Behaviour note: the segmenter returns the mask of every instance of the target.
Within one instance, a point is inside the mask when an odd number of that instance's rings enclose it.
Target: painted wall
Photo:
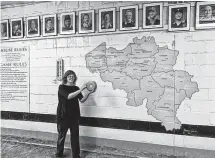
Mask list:
[[[21,106],[17,105],[6,106],[2,105],[2,111],[10,111],[25,112],[47,114],[55,114],[57,106],[57,92],[59,83],[57,84],[53,82],[56,78],[56,62],[58,58],[63,58],[65,63],[65,70],[72,69],[77,73],[78,79],[77,85],[80,86],[90,80],[96,81],[98,85],[97,92],[93,94],[88,102],[81,105],[81,115],[87,117],[112,118],[118,119],[146,121],[153,122],[160,122],[152,116],[147,114],[146,99],[141,106],[135,107],[126,105],[127,99],[125,91],[114,89],[111,83],[102,81],[99,73],[91,73],[86,67],[85,55],[104,42],[106,43],[106,48],[112,47],[118,50],[123,49],[129,44],[133,42],[133,38],[138,37],[139,39],[151,36],[155,38],[155,43],[160,47],[166,46],[170,49],[179,51],[179,52],[174,70],[183,70],[194,76],[191,80],[197,82],[199,91],[194,94],[191,99],[185,99],[181,104],[177,112],[177,117],[182,124],[211,126],[215,126],[215,46],[215,29],[205,30],[194,30],[195,2],[191,2],[191,27],[190,31],[176,32],[167,32],[168,3],[164,2],[164,28],[150,30],[124,31],[119,31],[117,26],[117,31],[113,33],[98,33],[98,25],[96,22],[96,32],[91,34],[78,34],[69,36],[43,37],[32,39],[27,38],[14,40],[1,41],[1,47],[18,47],[22,46],[29,47],[30,51],[30,105]],[[190,136],[181,136],[177,135],[148,132],[130,131],[82,126],[81,129],[81,135],[88,136],[132,141],[166,145],[208,149],[215,150],[214,138],[206,138]],[[119,7],[134,4],[139,4],[140,22],[142,17],[142,6],[143,2],[62,2],[60,3],[52,2],[38,4],[3,8],[1,10],[1,19],[7,19],[40,15],[92,9],[96,9],[96,20],[98,20],[98,8],[117,7],[117,19],[119,19]],[[56,133],[55,124],[37,123],[33,126],[31,122],[26,122],[26,124],[20,124],[20,121],[2,120],[2,127],[24,129]],[[196,143],[196,141],[204,141],[204,143]],[[143,23],[139,22],[141,28]],[[192,140],[196,140],[194,144]]]

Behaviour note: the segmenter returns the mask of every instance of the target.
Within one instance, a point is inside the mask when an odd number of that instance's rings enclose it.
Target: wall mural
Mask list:
[[[174,70],[173,67],[176,63],[179,52],[175,50],[168,49],[168,47],[159,47],[156,43],[154,37],[142,37],[142,39],[133,38],[133,43],[128,44],[123,50],[116,50],[114,47],[106,48],[106,43],[102,43],[93,50],[86,54],[85,58],[87,67],[91,73],[99,73],[103,82],[112,82],[113,90],[118,89],[124,90],[127,94],[127,105],[136,107],[142,105],[144,99],[147,99],[146,107],[148,111],[146,112],[161,122],[163,126],[165,126],[166,130],[181,129],[181,121],[176,117],[177,111],[182,101],[183,101],[187,98],[191,99],[193,94],[199,91],[198,86],[196,82],[191,81],[192,75],[185,71],[179,70]]]

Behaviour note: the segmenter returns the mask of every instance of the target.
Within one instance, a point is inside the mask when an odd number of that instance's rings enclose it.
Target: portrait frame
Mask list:
[[[6,40],[9,39],[9,20],[1,20],[1,25],[2,25],[4,22],[6,26],[6,30],[5,33],[6,31],[6,36],[4,37],[3,38],[1,33],[1,38],[2,40]],[[1,26],[1,27],[2,27],[3,26]],[[4,27],[5,27],[5,26],[4,25]]]
[[[152,28],[162,28],[163,26],[163,4],[162,2],[160,3],[155,3],[147,4],[143,4],[143,28],[151,29]],[[159,21],[159,24],[148,24],[149,22],[147,21],[150,21],[146,18],[148,18],[148,13],[151,8],[153,11],[154,7],[157,11],[157,13],[159,8],[159,16],[160,17],[156,16],[157,17],[155,23]]]
[[[112,32],[116,31],[116,8],[109,8],[107,9],[99,9],[99,20],[98,25],[99,25],[98,29],[99,27],[99,32]],[[105,14],[109,14],[110,16],[112,13],[112,17],[110,17],[110,19],[112,23],[112,27],[110,28],[103,28],[104,24],[102,23],[104,23],[104,19],[101,18],[105,16]]]
[[[74,34],[76,33],[75,25],[76,19],[75,20],[76,15],[75,12],[68,12],[66,13],[62,13],[60,14],[59,27],[59,34],[63,35]],[[66,28],[64,28],[64,22],[65,18],[69,18],[71,19],[71,23],[68,29]],[[69,30],[70,29],[72,30]]]
[[[139,9],[138,5],[131,5],[133,6],[120,7],[120,31],[127,30],[135,30],[139,29],[139,26],[138,19],[139,21],[138,16],[138,11],[139,13],[138,7]],[[135,24],[134,28],[132,25],[131,27],[129,26],[130,27],[123,26],[123,24],[125,17],[124,15],[126,14],[127,10],[130,10],[132,13],[132,19],[134,16],[135,20]],[[135,14],[133,14],[134,13],[135,11]]]
[[[40,16],[36,16],[32,17],[27,17],[26,20],[26,36],[29,37],[38,37],[40,36],[41,28],[40,20]],[[30,26],[32,21],[36,22],[35,23],[35,29],[37,30],[33,30],[30,28],[28,28],[32,26]]]
[[[168,30],[171,31],[186,31],[190,30],[190,11],[191,5],[188,3],[186,3],[184,4],[170,5],[169,8],[169,15]],[[176,11],[177,9],[182,10],[183,14],[182,15],[184,19],[184,25],[186,26],[182,27],[172,27],[172,26],[174,22],[173,17],[173,11]]]
[[[213,1],[209,1],[207,2],[196,2],[196,23],[195,28],[198,29],[208,29],[215,28],[215,2]],[[212,15],[211,13],[211,17],[210,19],[206,17],[204,17],[203,12],[204,12],[203,9],[208,6],[212,7],[208,9],[211,9]]]
[[[87,11],[79,11],[79,26],[78,24],[79,28],[78,31],[80,34],[89,33],[94,33],[95,31],[95,10],[89,10]],[[84,15],[88,15],[89,23],[84,26],[82,25],[84,25],[83,20],[84,16],[86,17],[88,17]]]
[[[43,15],[42,20],[43,18],[42,30],[43,34],[41,35],[46,36],[53,36],[57,35],[57,15],[55,14],[52,14],[48,15]],[[47,25],[50,20],[52,25],[53,26],[48,26],[51,27],[48,31],[46,28],[46,24]]]
[[[23,38],[23,29],[24,31],[23,24],[23,18],[18,18],[14,19],[11,19],[10,22],[10,37],[13,39]],[[19,26],[19,27],[18,29],[15,33],[13,27],[16,25],[17,26],[16,24],[20,25]],[[18,35],[15,35],[16,34]]]

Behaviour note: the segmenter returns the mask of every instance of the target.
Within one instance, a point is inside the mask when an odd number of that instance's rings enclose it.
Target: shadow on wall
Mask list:
[[[87,100],[83,103],[80,105],[87,106],[97,106],[96,102],[95,101],[95,97],[97,96],[93,95],[90,95]]]
[[[81,147],[82,148],[84,148],[84,145],[86,145],[90,147],[91,148],[91,152],[92,151],[96,150],[97,146],[96,148],[97,142],[96,137],[90,137],[86,138],[86,136],[84,139],[80,139]],[[90,95],[87,100],[83,103],[81,103],[81,106],[96,106],[95,97],[97,96],[93,95]],[[87,133],[89,132],[91,133],[90,135],[92,135],[96,136],[96,131],[93,129],[89,129],[86,134],[83,135],[88,135]],[[81,153],[82,157],[85,157],[83,158],[90,156],[89,153],[90,155],[90,153],[82,151]],[[85,116],[91,116],[91,111],[89,110],[87,110],[87,115]],[[86,117],[85,119],[87,119]]]

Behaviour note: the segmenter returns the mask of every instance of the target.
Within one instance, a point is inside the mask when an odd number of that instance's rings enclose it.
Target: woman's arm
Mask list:
[[[58,93],[62,96],[67,99],[71,99],[76,97],[78,95],[82,93],[80,92],[86,88],[86,85],[83,85],[81,89],[79,89],[76,91],[72,93],[68,93],[63,86],[64,85],[60,85],[59,88],[59,89]]]
[[[83,96],[83,98],[79,101],[82,103],[83,103],[88,99],[89,95],[87,95]]]
[[[69,94],[67,98],[67,99],[71,99],[74,98],[82,92],[80,91],[83,91],[86,87],[85,83],[81,88],[81,89],[78,90],[74,92]]]
[[[80,90],[82,89],[78,90],[74,92],[69,94],[67,98],[67,99],[71,99],[76,97],[77,95],[81,93],[82,90]]]

